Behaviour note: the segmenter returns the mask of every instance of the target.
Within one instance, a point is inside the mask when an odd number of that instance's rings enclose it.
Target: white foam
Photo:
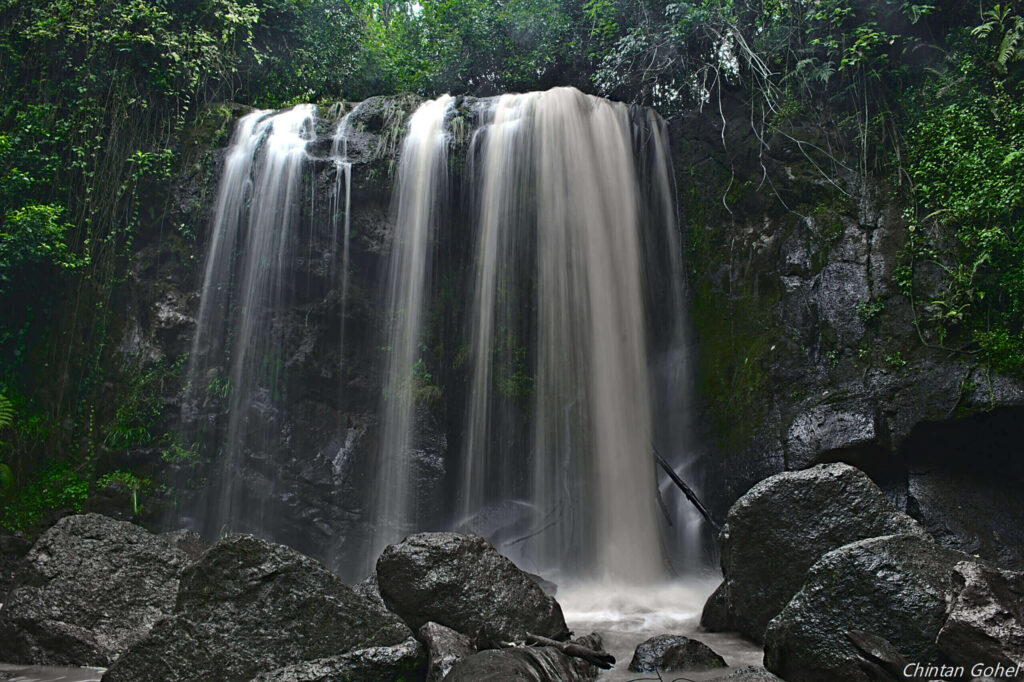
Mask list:
[[[619,583],[578,583],[560,587],[557,598],[562,607],[565,618],[570,627],[574,624],[625,632],[667,631],[693,627],[699,619],[703,604],[719,582],[717,577],[695,577],[682,581],[649,586],[642,586]]]

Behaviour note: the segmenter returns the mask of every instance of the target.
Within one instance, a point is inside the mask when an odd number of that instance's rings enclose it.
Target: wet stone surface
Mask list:
[[[104,670],[97,668],[71,668],[36,666],[25,666],[0,663],[0,680],[7,682],[100,682]]]

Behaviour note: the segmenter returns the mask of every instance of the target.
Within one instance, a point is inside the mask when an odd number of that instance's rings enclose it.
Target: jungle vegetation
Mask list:
[[[153,200],[182,167],[181,135],[219,101],[270,108],[300,101],[358,100],[374,94],[489,94],[571,85],[592,93],[657,108],[665,117],[700,107],[713,116],[724,92],[744,100],[756,131],[812,124],[827,132],[835,170],[883,177],[902,194],[909,237],[901,284],[914,302],[923,339],[952,353],[967,354],[1001,372],[1024,375],[1024,6],[1013,0],[418,0],[0,0],[0,414],[0,526],[29,530],[55,510],[77,509],[101,487],[117,484],[130,492],[135,513],[152,482],[121,467],[117,454],[145,445],[173,458],[188,458],[191,449],[165,430],[160,391],[181,367],[167,360],[109,373],[114,294],[129,280],[134,239],[163,215]],[[937,268],[939,281],[922,290],[914,269],[926,263]]]

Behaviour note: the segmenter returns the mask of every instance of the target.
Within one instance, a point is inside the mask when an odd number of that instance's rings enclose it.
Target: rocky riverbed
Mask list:
[[[41,536],[12,574],[16,577],[0,608],[0,659],[16,665],[0,666],[0,680],[100,680],[96,671],[47,669],[27,666],[108,666],[102,682],[306,682],[422,680],[429,682],[482,682],[515,679],[530,682],[605,682],[656,679],[661,673],[690,680],[870,682],[901,679],[902,671],[915,664],[966,672],[955,679],[967,679],[976,665],[1017,672],[1024,659],[1024,575],[940,544],[921,525],[896,508],[862,471],[836,462],[764,479],[732,507],[719,537],[723,580],[717,587],[714,575],[659,587],[566,583],[558,588],[523,571],[478,535],[422,532],[385,548],[371,577],[352,588],[318,562],[290,548],[248,535],[227,535],[209,547],[192,533],[153,534],[138,526],[96,514],[66,517]]]

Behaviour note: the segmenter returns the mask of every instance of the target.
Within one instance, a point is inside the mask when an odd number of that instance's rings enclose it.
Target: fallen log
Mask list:
[[[553,647],[568,656],[582,659],[602,669],[609,669],[613,667],[616,660],[614,656],[605,652],[592,649],[570,642],[561,642],[537,635],[527,634],[525,638],[526,643],[531,645]]]
[[[690,502],[715,530],[720,531],[721,527],[713,518],[710,513],[694,492],[671,467],[652,444],[655,459],[677,487],[681,490]]]

